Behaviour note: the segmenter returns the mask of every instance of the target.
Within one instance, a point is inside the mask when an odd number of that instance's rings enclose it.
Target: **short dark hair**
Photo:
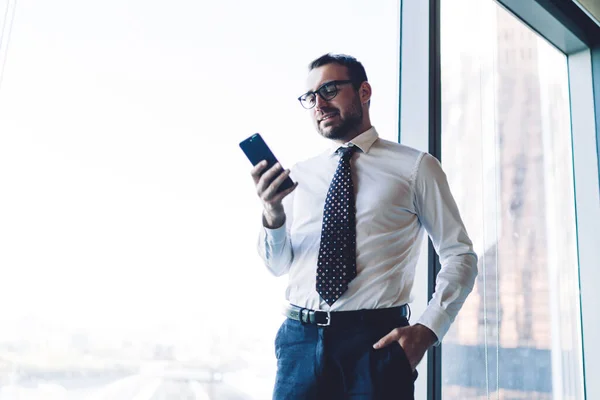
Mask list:
[[[333,63],[347,67],[349,77],[355,89],[358,90],[363,82],[368,81],[366,73],[362,63],[350,55],[326,53],[313,61],[309,64],[309,71],[322,66]]]

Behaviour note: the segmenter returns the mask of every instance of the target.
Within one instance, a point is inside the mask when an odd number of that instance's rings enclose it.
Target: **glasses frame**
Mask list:
[[[354,83],[350,80],[335,80],[324,83],[317,90],[313,91],[309,91],[305,93],[298,97],[298,100],[304,109],[311,109],[316,106],[316,100],[313,105],[309,107],[305,106],[303,99],[305,100],[312,96],[316,99],[316,95],[320,96],[324,101],[329,101],[336,97],[339,92],[339,85]],[[334,93],[329,93],[324,90],[327,87],[332,85],[335,89]]]

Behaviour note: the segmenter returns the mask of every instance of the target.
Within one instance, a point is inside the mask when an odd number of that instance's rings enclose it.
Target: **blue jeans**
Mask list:
[[[393,399],[410,400],[414,399],[414,383],[417,373],[413,372],[404,351],[397,342],[377,350],[373,349],[372,345],[395,328],[408,325],[406,318],[400,316],[395,320],[387,321],[376,326],[359,323],[355,325],[343,327],[307,325],[291,319],[286,319],[277,333],[275,344],[277,363],[277,371],[273,400],[334,400],[343,399],[380,400]]]

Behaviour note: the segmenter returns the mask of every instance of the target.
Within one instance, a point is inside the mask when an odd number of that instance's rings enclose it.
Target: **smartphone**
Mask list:
[[[257,133],[240,142],[240,146],[242,150],[253,165],[256,165],[263,160],[267,160],[267,167],[263,170],[266,171],[278,162],[276,158],[259,133]],[[294,184],[289,175],[278,188],[278,193],[292,187]]]

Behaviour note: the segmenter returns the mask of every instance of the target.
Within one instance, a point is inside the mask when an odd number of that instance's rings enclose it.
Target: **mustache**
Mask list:
[[[317,120],[320,122],[323,118],[326,115],[332,113],[338,113],[339,115],[339,111],[337,109],[329,107],[328,107],[320,109],[319,117],[318,115]]]
[[[334,112],[338,112],[338,110],[334,108],[330,107],[325,107],[320,109],[321,111],[320,115],[325,115]]]

